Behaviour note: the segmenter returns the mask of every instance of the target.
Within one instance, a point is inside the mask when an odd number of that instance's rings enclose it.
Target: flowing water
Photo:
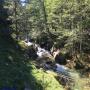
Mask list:
[[[86,83],[89,82],[90,79],[87,80],[86,78],[81,78],[80,75],[81,77],[80,73],[73,69],[72,70],[68,68],[63,65],[56,64],[57,68],[56,67],[56,71],[52,70],[56,73],[58,72],[59,74],[63,74],[65,77],[70,78],[74,81],[69,83],[72,83],[69,85],[73,85],[69,87],[71,87],[71,89],[69,90],[90,90],[90,87],[86,86]],[[38,57],[44,57],[42,56],[49,55],[50,56],[51,55],[49,51],[46,50],[39,47],[38,46],[38,50],[37,53]],[[33,42],[30,42],[30,46],[31,44]],[[47,64],[46,66],[48,66]],[[47,52],[48,52],[48,53],[47,54]],[[45,54],[46,55],[44,55],[44,54]],[[75,84],[72,84],[73,83]],[[89,84],[89,86],[90,86],[90,85]]]

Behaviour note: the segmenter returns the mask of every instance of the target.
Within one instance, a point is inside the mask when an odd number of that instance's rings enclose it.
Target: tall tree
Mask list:
[[[10,34],[10,30],[9,25],[11,24],[11,20],[9,20],[9,9],[6,7],[4,6],[6,6],[5,3],[6,5],[5,0],[0,0],[0,29],[1,27],[0,33],[7,35]]]

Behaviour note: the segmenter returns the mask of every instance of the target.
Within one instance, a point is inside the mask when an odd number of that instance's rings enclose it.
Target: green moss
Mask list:
[[[43,89],[44,90],[64,90],[64,89],[54,77],[54,75],[53,74],[49,74],[44,72],[43,69],[36,69],[35,66],[32,70],[32,75],[35,77],[36,81],[37,82],[33,82],[35,81],[32,82],[34,83],[38,82],[37,83],[41,84]],[[34,87],[33,90],[42,90],[42,89],[39,88],[41,87],[37,87],[37,84],[34,85],[35,89]],[[37,88],[38,89],[36,89],[36,88]]]

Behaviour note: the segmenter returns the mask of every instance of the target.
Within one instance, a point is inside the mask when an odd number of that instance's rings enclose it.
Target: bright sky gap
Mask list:
[[[27,0],[21,0],[22,6],[25,6],[25,1]]]

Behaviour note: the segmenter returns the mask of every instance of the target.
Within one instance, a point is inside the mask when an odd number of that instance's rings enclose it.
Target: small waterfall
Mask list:
[[[72,70],[63,65],[61,65],[57,63],[53,66],[50,65],[50,64],[46,64],[45,62],[45,67],[48,68],[48,71],[50,69],[50,71],[52,67],[52,69],[56,74],[57,72],[60,79],[61,77],[62,76],[67,79],[70,79],[65,82],[66,83],[70,82],[69,83],[71,84],[68,84],[72,86],[70,86],[70,90],[83,90],[81,89],[80,80],[80,74],[74,70]],[[35,45],[35,46],[37,49],[36,55],[37,54],[39,58],[52,56],[49,51],[46,50],[42,48],[36,44],[35,44],[31,42],[27,42],[27,44],[26,42],[27,46]],[[25,90],[29,90],[27,87]],[[74,82],[74,86],[73,84]],[[58,50],[58,52],[59,52],[59,51]],[[71,81],[69,81],[69,80],[70,80]],[[49,67],[50,67],[50,68],[49,68]],[[68,82],[67,82],[67,81],[68,81]]]

